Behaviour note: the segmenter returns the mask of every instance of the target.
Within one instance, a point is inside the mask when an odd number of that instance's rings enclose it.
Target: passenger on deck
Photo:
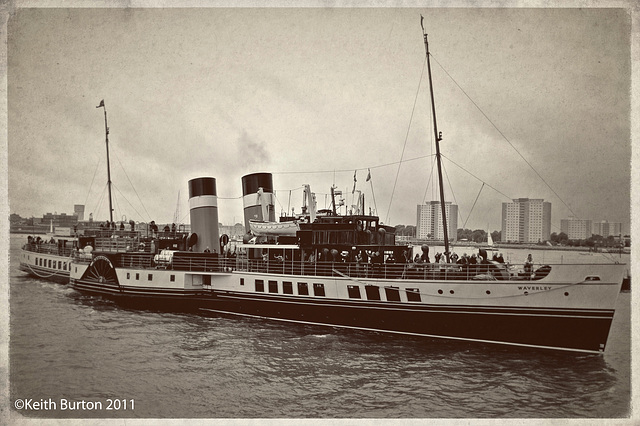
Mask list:
[[[451,254],[450,259],[451,263],[457,263],[459,258],[459,257],[455,252]]]
[[[204,251],[204,253],[211,253],[211,251],[209,247],[207,246]],[[263,256],[264,258],[264,255]]]
[[[438,252],[437,252],[434,257],[435,259],[435,263],[440,263],[440,261],[442,254]]]
[[[413,260],[414,263],[420,263],[421,261],[420,255],[418,254],[416,254]]]
[[[149,230],[151,230],[153,235],[158,232],[158,228],[154,221],[152,220],[149,225]]]
[[[119,230],[124,231],[125,229],[125,227],[124,222],[121,221],[120,225]]]
[[[505,263],[502,253],[499,253],[497,257],[496,256],[496,261],[500,263]]]
[[[172,233],[175,233],[176,231],[176,224],[174,223],[172,223],[171,230]]]
[[[428,255],[429,253],[429,247],[427,246],[422,246],[421,249],[423,253],[422,254],[420,260],[421,263],[430,263],[430,260]]]
[[[532,255],[530,254],[528,254],[527,258],[524,264],[524,269],[525,273],[530,274],[533,272],[533,263]]]

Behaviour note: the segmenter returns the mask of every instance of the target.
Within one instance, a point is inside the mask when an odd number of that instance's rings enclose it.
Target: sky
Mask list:
[[[417,204],[439,198],[434,173],[433,123],[420,17],[428,34],[438,130],[444,134],[440,146],[443,158],[445,197],[459,206],[458,228],[500,230],[502,203],[515,198],[541,198],[552,203],[552,232],[560,232],[560,219],[574,218],[622,222],[625,234],[629,232],[631,188],[631,16],[623,9],[536,9],[338,8],[274,9],[245,8],[135,9],[16,9],[9,18],[7,29],[8,167],[9,212],[36,218],[48,212],[73,213],[74,204],[85,204],[85,215],[101,221],[108,218],[104,109],[95,107],[104,99],[108,116],[110,164],[116,220],[171,222],[188,222],[188,180],[203,176],[216,177],[219,219],[224,224],[242,223],[241,176],[258,172],[272,172],[277,201],[276,213],[301,209],[303,184],[310,184],[321,209],[327,207],[331,184],[343,191],[346,206],[353,204],[354,172],[367,206],[375,209],[385,224],[416,225]]]

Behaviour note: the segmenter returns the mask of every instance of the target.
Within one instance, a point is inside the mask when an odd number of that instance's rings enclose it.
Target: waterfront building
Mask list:
[[[431,201],[427,203],[417,206],[417,216],[416,239],[429,239],[444,240],[444,231],[442,223],[442,211],[440,201]],[[447,223],[447,228],[449,240],[455,240],[457,235],[458,215],[458,206],[449,202],[445,202],[445,212]]]
[[[220,231],[220,235],[226,234],[232,239],[236,238],[237,239],[241,239],[246,232],[244,225],[240,223],[236,223],[235,225],[224,225],[220,224],[219,227]]]
[[[593,222],[593,226],[592,233],[595,235],[599,235],[605,238],[609,236],[614,236],[619,237],[622,233],[622,224],[619,222],[609,222],[605,220],[598,222]]]
[[[561,219],[561,231],[567,235],[569,239],[574,240],[582,240],[590,238],[592,235],[592,220],[582,219],[570,218],[568,219]]]
[[[540,199],[518,198],[509,203],[502,203],[502,241],[507,242],[536,243],[550,239],[551,219],[551,203]]]
[[[85,206],[83,205],[74,205],[74,215],[77,216],[77,221],[84,221],[84,214]]]
[[[69,215],[65,213],[58,214],[46,213],[41,220],[41,224],[48,225],[53,224],[54,227],[72,227],[78,223],[78,217],[76,213]]]

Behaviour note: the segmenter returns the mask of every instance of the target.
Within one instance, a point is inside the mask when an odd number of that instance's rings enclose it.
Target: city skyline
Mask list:
[[[434,193],[431,119],[419,15],[423,13],[433,58],[434,90],[445,170],[446,200],[460,206],[460,228],[500,230],[499,204],[516,197],[542,198],[553,203],[552,232],[559,232],[560,220],[568,215],[622,223],[627,234],[630,220],[630,20],[623,9],[387,9],[189,9],[18,9],[8,22],[9,211],[26,217],[70,209],[73,204],[84,203],[97,220],[106,220],[104,118],[97,106],[104,98],[109,120],[111,165],[117,216],[147,221],[171,222],[177,209],[188,222],[187,180],[203,175],[217,178],[221,222],[240,223],[242,216],[240,176],[259,171],[273,172],[278,214],[293,207],[300,211],[303,184],[310,183],[322,209],[332,184],[343,191],[346,206],[350,205],[356,172],[356,190],[365,192],[367,203],[390,225],[415,223],[415,207]],[[238,30],[252,21],[251,33]]]

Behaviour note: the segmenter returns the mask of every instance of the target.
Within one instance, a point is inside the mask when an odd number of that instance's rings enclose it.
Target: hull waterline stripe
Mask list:
[[[295,320],[277,318],[219,310],[207,308],[200,308],[200,310],[208,311],[218,313],[265,319],[278,321],[330,327],[345,328],[359,330],[378,332],[426,337],[455,340],[479,342],[514,346],[558,350],[584,353],[601,354],[601,351],[596,351],[540,345],[524,344],[490,340],[466,338],[438,335],[416,333],[395,331],[360,327],[341,325],[320,323],[314,322]]]
[[[445,307],[441,308],[434,307],[419,309],[410,309],[404,308],[369,305],[365,306],[350,305],[344,305],[332,303],[323,303],[322,306],[330,307],[349,308],[368,309],[389,310],[413,312],[433,312],[442,313],[465,314],[499,315],[518,316],[528,316],[551,317],[571,318],[592,319],[605,319],[609,320],[613,318],[613,311],[597,311],[593,313],[608,314],[611,316],[593,316],[570,314],[541,314],[522,312],[488,312],[465,310],[450,310]],[[240,300],[247,300],[271,303],[281,303],[305,305],[314,304],[303,301],[293,301],[277,300],[261,298],[239,296],[228,294],[216,294],[216,297]],[[530,309],[532,308],[519,308],[522,310]],[[416,307],[422,307],[422,305],[416,305]],[[495,309],[493,308],[485,308],[488,309]]]

